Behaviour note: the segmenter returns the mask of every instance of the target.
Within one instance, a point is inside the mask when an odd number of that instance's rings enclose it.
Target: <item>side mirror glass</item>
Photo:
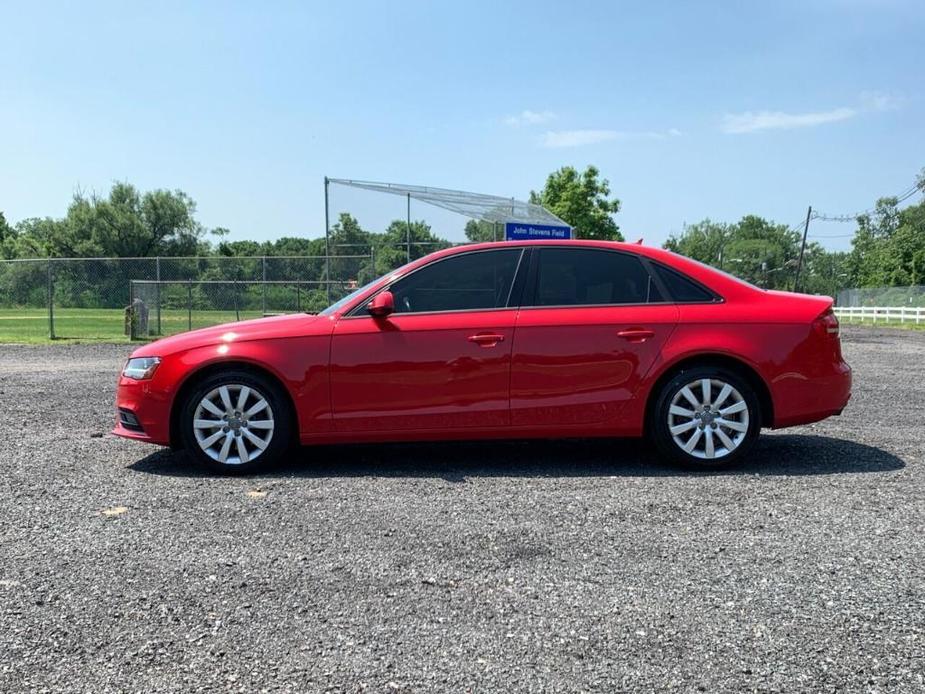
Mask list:
[[[368,307],[368,313],[374,317],[385,317],[394,312],[394,299],[393,294],[387,290],[378,294],[373,298]]]

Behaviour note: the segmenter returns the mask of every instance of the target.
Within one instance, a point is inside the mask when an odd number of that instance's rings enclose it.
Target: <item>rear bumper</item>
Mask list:
[[[170,445],[170,395],[156,387],[153,381],[141,381],[120,377],[117,388],[116,399],[115,426],[112,432],[116,436],[162,445]]]
[[[809,375],[792,373],[782,374],[772,385],[775,414],[773,428],[779,428],[811,423],[839,414],[844,410],[851,396],[852,374],[850,366],[842,360],[819,372]]]

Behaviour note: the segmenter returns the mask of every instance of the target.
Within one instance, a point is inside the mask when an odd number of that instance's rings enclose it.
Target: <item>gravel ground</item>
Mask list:
[[[748,465],[734,472],[694,475],[659,465],[644,446],[628,441],[305,448],[288,466],[259,477],[231,479],[205,476],[181,455],[110,437],[115,373],[130,348],[116,345],[0,346],[0,690],[7,691],[581,691],[925,691],[925,425],[925,333],[847,328],[843,347],[855,370],[855,395],[845,415],[817,425],[764,435]]]

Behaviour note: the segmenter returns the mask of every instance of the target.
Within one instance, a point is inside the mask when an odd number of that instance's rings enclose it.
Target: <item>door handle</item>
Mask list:
[[[470,342],[478,344],[483,347],[491,347],[495,346],[500,342],[504,340],[504,336],[499,334],[493,334],[483,333],[481,334],[472,335],[467,338]]]
[[[644,342],[650,338],[654,337],[655,333],[653,330],[645,329],[626,329],[618,332],[617,336],[631,342]]]

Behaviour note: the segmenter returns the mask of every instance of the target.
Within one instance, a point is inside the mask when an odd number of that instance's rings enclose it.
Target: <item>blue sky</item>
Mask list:
[[[877,197],[906,190],[925,163],[925,4],[914,0],[805,0],[797,2],[536,2],[102,3],[89,1],[70,3],[3,3],[0,12],[0,206],[8,219],[63,214],[75,189],[106,191],[114,180],[127,180],[143,188],[181,188],[197,201],[200,222],[231,228],[233,239],[323,235],[323,175],[433,185],[523,198],[558,166],[596,164],[624,205],[616,218],[627,237],[655,243],[705,217],[728,222],[752,212],[789,224],[799,221],[808,206],[839,214],[869,207]],[[403,213],[402,202],[334,190],[332,212],[351,209],[373,230]],[[847,247],[852,226],[814,222],[812,234],[831,248]],[[418,207],[414,212],[449,237],[460,238],[462,222]]]

